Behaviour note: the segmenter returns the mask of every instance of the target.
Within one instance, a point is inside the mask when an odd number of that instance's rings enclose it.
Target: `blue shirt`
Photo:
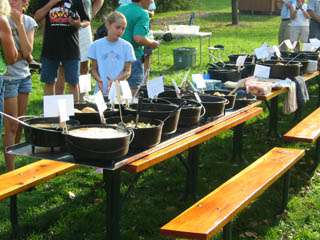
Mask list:
[[[290,10],[285,3],[283,3],[281,11],[281,19],[290,19]],[[295,4],[296,4],[296,0],[289,0],[288,3]]]
[[[318,0],[309,0],[308,6],[308,10],[312,10],[313,11],[315,15],[320,16],[320,1]]]

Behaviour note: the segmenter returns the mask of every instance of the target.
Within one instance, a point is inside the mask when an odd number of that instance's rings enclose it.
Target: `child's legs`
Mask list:
[[[19,80],[5,80],[4,83],[5,92],[4,93],[4,112],[14,117],[17,117],[18,110],[17,103],[18,88],[19,84]],[[9,146],[14,145],[15,141],[15,137],[18,125],[16,122],[5,117],[4,120],[4,150],[5,152],[5,148]],[[15,167],[14,163],[14,156],[7,154],[4,152],[7,169],[9,171],[13,170]]]
[[[64,70],[65,80],[68,84],[70,94],[71,92],[74,96],[74,100],[75,102],[79,102],[79,88],[78,83],[79,85],[80,66],[80,61],[77,59],[73,59],[75,60],[67,60],[62,62],[64,67]]]
[[[300,27],[292,26],[290,28],[290,38],[291,42],[299,41],[300,35]],[[299,44],[298,42],[297,44],[295,50],[296,51],[300,50],[299,49]]]
[[[301,42],[306,43],[308,43],[309,37],[309,26],[304,26],[302,27],[301,28]]]
[[[45,84],[44,91],[44,95],[54,95],[55,93],[55,83],[57,75],[58,68],[60,63],[60,61],[46,58],[43,57],[41,60],[42,67],[41,68],[41,82],[44,82]]]
[[[30,77],[27,78],[22,80],[20,83],[18,91],[18,100],[17,104],[18,108],[18,117],[26,115],[27,108],[28,102],[29,93],[31,92],[32,88],[32,81]],[[20,141],[22,129],[21,125],[18,125],[18,127],[15,138],[15,143],[19,143]]]
[[[55,93],[56,95],[60,95],[64,94],[65,84],[65,82],[64,69],[62,65],[60,65],[58,69],[57,78],[57,82],[55,84]]]
[[[129,79],[128,80],[130,86],[132,91],[133,96],[134,95],[139,85],[143,82],[144,76],[144,67],[143,63],[139,60],[136,61],[132,63],[131,75]]]

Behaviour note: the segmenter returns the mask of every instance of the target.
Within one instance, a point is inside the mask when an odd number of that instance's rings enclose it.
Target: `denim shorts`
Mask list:
[[[19,93],[30,93],[32,89],[32,81],[30,76],[28,77],[23,79],[9,80],[4,80],[4,98],[10,98],[17,97]]]
[[[131,75],[128,80],[129,85],[133,88],[137,88],[142,82],[144,77],[144,65],[141,60],[135,60],[137,61],[132,62],[131,73]]]
[[[61,60],[54,60],[43,57],[41,59],[42,68],[41,66],[41,82],[48,83],[46,84],[51,84],[55,83],[57,76],[58,67],[60,66],[60,62],[64,69],[65,81],[71,85],[75,85],[79,83],[80,69],[80,60],[78,59],[66,60],[59,61]]]

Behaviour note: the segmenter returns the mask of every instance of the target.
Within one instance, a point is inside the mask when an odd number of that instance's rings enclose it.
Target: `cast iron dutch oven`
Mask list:
[[[160,143],[161,139],[163,125],[163,121],[155,119],[145,118],[139,118],[139,123],[149,124],[152,126],[148,127],[138,128],[129,126],[132,128],[134,132],[134,137],[132,142],[130,145],[130,149],[134,150],[138,150],[150,148]],[[113,117],[111,118],[107,118],[106,120],[107,124],[119,124],[122,120],[118,117]],[[125,124],[133,122],[134,124],[136,121],[136,117],[131,116],[133,117],[125,117],[124,116],[123,121]]]
[[[241,79],[241,72],[237,72],[239,71],[237,69],[229,68],[221,68],[209,67],[208,69],[208,73],[211,79],[215,79],[220,80],[223,82],[231,81],[235,82]]]
[[[206,95],[200,95],[200,98],[204,107],[205,107],[206,111],[205,118],[219,117],[224,115],[225,106],[230,102],[225,98],[216,96]],[[193,95],[186,95],[188,96],[184,96],[184,98],[189,99],[195,99],[195,96]]]
[[[79,103],[74,105],[74,108],[78,110],[82,111],[83,108],[89,107],[95,110],[97,112],[83,112],[79,113],[75,112],[75,114],[72,118],[79,121],[81,125],[92,124],[97,124],[101,123],[100,117],[96,106],[95,104],[87,103]]]
[[[237,59],[239,56],[243,56],[247,55],[247,57],[245,61],[245,63],[253,63],[254,65],[256,58],[254,55],[242,54],[233,54],[228,56],[230,62],[236,63]]]
[[[270,78],[281,79],[289,78],[293,78],[300,75],[300,69],[302,65],[298,62],[293,62],[295,61],[288,63],[284,62],[280,62],[276,60],[271,60],[269,61],[262,62],[259,64],[263,65],[268,66],[271,68],[270,73]]]
[[[162,132],[165,135],[171,134],[177,131],[178,124],[181,110],[178,106],[173,104],[153,103],[142,103],[141,105],[140,116],[148,118],[157,119],[164,121],[164,124]],[[138,105],[136,104],[132,104],[129,109],[126,110],[130,112],[130,113],[135,115]]]
[[[134,136],[132,129],[121,128],[113,125],[100,125],[85,125],[77,127],[73,127],[69,129],[69,133],[64,135],[66,144],[68,151],[73,155],[76,160],[81,161],[99,160],[100,161],[110,161],[117,160],[127,154],[129,150],[129,145],[132,140]],[[100,128],[113,129],[124,135],[112,137],[107,135],[106,138],[90,138],[75,136],[72,135],[72,131],[80,129],[89,129],[92,128]]]
[[[246,93],[246,91],[239,91],[237,94],[235,101],[234,109],[236,110],[247,106],[257,101],[256,96],[253,95],[249,93]]]
[[[34,146],[45,147],[59,147],[65,145],[64,137],[62,134],[62,130],[59,126],[59,118],[46,118],[39,117],[23,120],[28,124],[32,126],[31,127],[23,125],[25,136],[25,140],[29,143]],[[67,122],[67,126],[79,126],[79,121],[75,120],[71,120]],[[37,128],[35,124],[39,124],[43,125],[40,129],[38,126]]]
[[[244,66],[242,67],[240,71],[241,75],[241,78],[245,78],[253,75],[255,67],[255,64],[249,62],[245,62]],[[236,65],[236,63],[228,62],[227,62],[223,64],[221,63],[212,64],[208,64],[209,66],[209,68],[216,69],[222,68],[233,69],[237,70],[238,68]]]
[[[229,102],[230,103],[226,104],[225,108],[226,110],[230,110],[233,109],[235,103],[236,95],[236,94],[227,95],[231,92],[227,90],[211,90],[209,91],[205,91],[206,94],[216,96],[220,96],[228,100]],[[217,93],[220,95],[215,95]]]
[[[205,114],[205,109],[203,105],[194,100],[189,100],[174,98],[163,98],[165,99],[176,105],[180,105],[184,102],[185,102],[181,109],[181,111],[178,126],[181,127],[190,127],[198,124],[201,119]]]

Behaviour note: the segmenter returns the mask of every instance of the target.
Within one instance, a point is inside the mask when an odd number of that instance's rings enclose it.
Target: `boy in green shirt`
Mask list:
[[[133,0],[132,3],[120,6],[117,11],[125,15],[127,22],[127,27],[125,32],[122,38],[130,42],[133,46],[137,60],[138,61],[133,62],[132,67],[131,75],[128,81],[131,86],[133,93],[137,88],[142,82],[144,77],[143,60],[144,52],[144,47],[147,46],[153,49],[159,47],[159,42],[149,39],[148,38],[150,30],[150,20],[148,12],[149,6],[154,0]]]

